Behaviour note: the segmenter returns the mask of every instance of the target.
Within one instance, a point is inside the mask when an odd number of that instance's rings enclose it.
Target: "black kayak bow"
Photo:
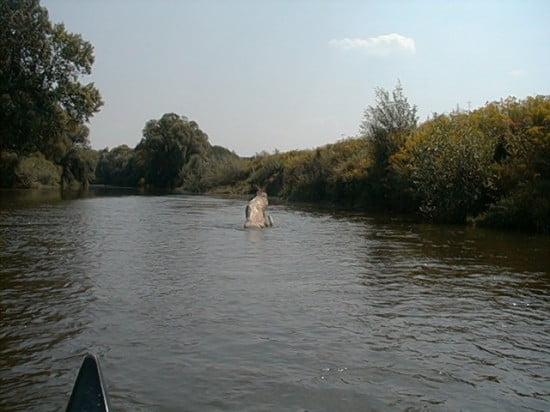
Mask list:
[[[87,354],[84,358],[74,385],[67,407],[66,412],[107,412],[111,411],[110,403],[108,397],[105,387],[98,359],[95,355]]]

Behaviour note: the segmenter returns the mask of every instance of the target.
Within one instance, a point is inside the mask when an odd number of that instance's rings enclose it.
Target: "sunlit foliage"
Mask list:
[[[401,130],[394,129],[386,134],[384,139],[377,141],[370,136],[346,140],[312,150],[260,155],[248,160],[248,176],[235,185],[243,191],[253,191],[256,187],[266,188],[270,194],[293,200],[320,201],[365,208],[381,208],[410,213],[419,213],[435,221],[462,223],[469,221],[481,225],[550,233],[550,99],[547,95],[519,100],[511,98],[498,102],[494,102],[472,112],[454,112],[448,115],[439,115],[417,127],[412,123]],[[412,121],[416,111],[409,107]],[[372,148],[379,143],[379,149]]]
[[[494,185],[494,177],[491,169],[495,144],[494,140],[484,136],[471,122],[467,115],[458,114],[449,116],[440,116],[422,125],[406,143],[403,149],[392,158],[392,169],[401,180],[409,183],[420,202],[420,209],[424,214],[437,220],[454,222],[465,220],[468,214],[476,214],[485,208],[491,197]]]
[[[392,154],[399,150],[410,133],[416,127],[418,118],[416,114],[417,110],[415,105],[411,106],[404,94],[403,87],[399,81],[395,88],[391,93],[381,88],[376,88],[376,104],[367,108],[364,113],[364,117],[360,127],[362,135],[371,142],[371,155],[373,159],[377,164],[384,165]]]
[[[414,194],[423,213],[438,220],[457,222],[463,222],[468,218],[481,225],[487,225],[548,232],[550,194],[546,189],[550,180],[550,100],[549,96],[538,96],[520,100],[511,98],[498,102],[489,103],[484,107],[470,113],[457,113],[446,116],[439,116],[420,126],[400,151],[391,158],[391,168],[405,188]]]

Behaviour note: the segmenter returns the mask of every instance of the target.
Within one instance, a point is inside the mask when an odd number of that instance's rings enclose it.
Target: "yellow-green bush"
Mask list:
[[[39,151],[26,157],[21,157],[14,171],[16,183],[16,187],[26,188],[59,187],[61,182],[61,178],[62,168],[47,160]]]
[[[392,169],[400,180],[407,182],[419,200],[421,212],[437,220],[455,222],[465,221],[467,215],[475,215],[484,209],[492,197],[492,189],[494,182],[492,167],[495,142],[492,138],[483,135],[470,120],[466,114],[457,114],[449,116],[440,116],[420,126],[400,151],[391,160]]]
[[[484,107],[470,113],[457,113],[437,117],[419,126],[402,149],[391,158],[390,167],[394,177],[393,188],[399,191],[408,190],[420,206],[422,212],[438,220],[463,223],[468,215],[480,224],[530,230],[546,231],[547,224],[543,217],[547,208],[549,195],[545,189],[550,178],[550,96],[538,96],[520,100],[512,98],[488,104]]]

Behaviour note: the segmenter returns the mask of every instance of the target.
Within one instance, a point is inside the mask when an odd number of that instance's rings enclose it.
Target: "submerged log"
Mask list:
[[[255,197],[250,201],[246,207],[245,215],[246,219],[244,226],[246,228],[258,228],[262,229],[273,225],[273,221],[271,216],[266,215],[266,210],[268,206],[268,197],[266,191],[258,191]]]

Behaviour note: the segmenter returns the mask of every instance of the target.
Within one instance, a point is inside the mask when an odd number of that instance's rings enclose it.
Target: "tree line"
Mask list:
[[[449,114],[434,114],[432,118],[418,125],[415,106],[410,105],[399,83],[392,93],[378,88],[376,104],[367,108],[361,127],[362,135],[315,149],[257,156],[242,163],[242,178],[234,181],[235,192],[262,186],[272,195],[291,200],[322,202],[363,209],[375,209],[410,214],[430,221],[463,224],[467,222],[480,226],[546,233],[550,233],[550,96],[534,96],[521,100],[511,98],[489,103],[474,111],[456,111]]]
[[[51,24],[47,10],[36,0],[3,0],[0,4],[0,155],[1,159],[0,182],[1,186],[28,186],[38,184],[68,186],[76,182],[86,183],[94,160],[94,154],[87,151],[89,147],[87,122],[94,113],[98,112],[103,103],[99,92],[92,83],[82,84],[79,78],[90,74],[94,60],[93,46],[79,35],[67,32],[63,24]]]
[[[68,33],[63,26],[50,24],[46,10],[35,0],[6,0],[0,4],[0,186],[5,187],[30,187],[43,186],[86,187],[91,183],[142,188],[146,190],[178,190],[194,193],[226,193],[244,195],[262,188],[271,195],[290,200],[321,202],[362,209],[380,209],[416,215],[436,222],[459,223],[471,222],[476,225],[550,233],[550,96],[534,96],[521,100],[511,98],[489,103],[474,111],[455,111],[448,114],[436,114],[419,125],[416,106],[409,103],[399,82],[393,90],[376,89],[376,102],[365,110],[358,136],[310,150],[258,154],[250,158],[243,158],[223,147],[211,145],[207,136],[194,121],[172,112],[145,123],[141,141],[133,148],[123,146],[96,151],[89,146],[87,120],[102,107],[101,95],[92,83],[82,84],[80,78],[91,73],[93,46],[78,35]]]
[[[410,106],[399,83],[392,93],[378,88],[376,104],[366,109],[360,135],[312,150],[298,150],[282,153],[264,153],[248,158],[242,158],[222,147],[209,145],[208,138],[195,123],[175,114],[167,114],[146,124],[141,142],[133,149],[123,146],[99,152],[95,176],[95,183],[148,188],[178,189],[193,193],[252,194],[260,187],[273,196],[294,201],[320,202],[359,209],[375,209],[416,215],[434,222],[461,223],[469,222],[481,226],[550,233],[550,96],[535,96],[520,100],[511,98],[489,103],[475,111],[434,114],[431,119],[417,125],[416,106]]]

